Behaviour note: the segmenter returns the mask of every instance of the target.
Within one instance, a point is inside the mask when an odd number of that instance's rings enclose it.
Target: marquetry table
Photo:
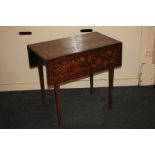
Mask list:
[[[121,42],[109,37],[97,32],[93,32],[89,33],[66,38],[59,39],[32,44],[27,46],[28,51],[29,61],[30,68],[38,67],[39,76],[42,95],[43,103],[46,103],[43,69],[44,64],[46,68],[47,78],[47,85],[49,86],[53,85],[54,87],[55,96],[57,113],[58,124],[60,127],[62,113],[61,109],[60,84],[61,84],[81,78],[90,76],[90,92],[93,92],[93,73],[99,73],[107,69],[109,73],[109,96],[108,100],[109,108],[111,107],[112,99],[113,78],[114,76],[114,68],[121,66],[122,62],[122,44]]]

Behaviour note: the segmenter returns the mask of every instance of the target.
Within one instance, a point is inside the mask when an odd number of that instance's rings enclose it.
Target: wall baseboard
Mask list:
[[[27,90],[36,90],[40,89],[40,87],[39,82],[25,82],[21,83],[10,83],[0,84],[0,91],[10,91]],[[65,89],[66,88],[89,88],[90,86],[88,78],[87,80],[83,80],[67,83],[69,84],[65,84],[61,85],[61,88]],[[124,79],[126,78],[122,79],[115,79],[114,82],[114,86],[134,86],[138,85],[138,79],[136,78],[132,78],[126,79],[128,78]],[[108,85],[108,79],[95,79],[94,82],[94,87],[107,87]],[[44,86],[47,88],[47,85]]]

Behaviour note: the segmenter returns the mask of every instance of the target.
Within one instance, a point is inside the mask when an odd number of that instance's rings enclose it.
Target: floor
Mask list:
[[[135,86],[133,87],[115,87],[113,91],[113,99],[112,110],[108,109],[107,99],[108,95],[108,88],[94,88],[94,93],[92,96],[88,88],[74,89],[65,89],[61,90],[63,118],[62,119],[62,124],[60,129],[155,129],[155,86],[147,86],[141,87]],[[53,90],[47,90],[47,96],[48,104],[43,106],[41,98],[41,94],[39,90],[35,90],[33,91],[20,91],[0,92],[0,128],[3,129],[58,129],[56,115],[56,110],[54,98],[54,94]]]

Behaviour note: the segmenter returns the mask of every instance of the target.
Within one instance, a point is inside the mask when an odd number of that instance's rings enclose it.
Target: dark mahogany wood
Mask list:
[[[56,102],[57,116],[58,122],[58,126],[62,125],[61,124],[61,118],[62,114],[61,109],[61,103],[60,90],[60,84],[54,84],[55,100]]]
[[[44,77],[43,70],[43,66],[38,60],[38,66],[39,78],[41,90],[42,95],[43,103],[46,104],[46,95],[44,83]]]
[[[90,74],[90,93],[93,94],[93,74]]]
[[[90,88],[91,94],[93,91],[93,74],[101,72],[105,70],[109,70],[109,108],[111,107],[112,99],[113,78],[114,72],[114,68],[121,66],[122,62],[122,44],[121,42],[109,37],[97,32],[93,32],[91,33],[79,35],[72,37],[48,41],[32,44],[27,46],[29,59],[29,64],[31,68],[38,66],[40,74],[40,82],[42,90],[44,92],[43,78],[43,74],[42,67],[39,67],[38,60],[41,64],[46,66],[47,82],[48,86],[54,85],[55,92],[55,96],[57,108],[57,113],[58,123],[60,126],[61,118],[61,114],[60,91],[60,84],[66,82],[72,81],[84,77],[90,77]],[[44,99],[44,93],[43,93],[43,97]]]
[[[110,69],[109,70],[109,93],[108,97],[109,101],[108,100],[109,105],[109,109],[111,109],[112,99],[112,94],[113,84],[114,72],[114,68]]]
[[[114,46],[117,44],[121,44],[121,42],[116,40],[97,32],[93,32],[91,33],[78,35],[73,37],[66,38],[53,40],[44,42],[37,43],[29,45],[28,46],[28,50],[30,50],[35,53],[43,60],[47,63],[48,61],[52,61],[55,59],[59,59],[63,57],[67,57],[70,55],[75,55],[91,51],[92,50],[97,50],[101,48],[103,49],[104,48],[110,46]]]

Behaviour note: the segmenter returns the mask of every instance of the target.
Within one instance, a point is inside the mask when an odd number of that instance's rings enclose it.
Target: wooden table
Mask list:
[[[32,44],[27,46],[29,59],[29,64],[31,68],[38,67],[40,81],[41,91],[44,104],[46,102],[45,91],[44,80],[43,69],[43,65],[47,66],[46,67],[47,77],[47,82],[48,86],[54,85],[55,98],[56,102],[57,113],[58,125],[60,125],[62,112],[61,111],[60,84],[74,80],[78,79],[78,78],[90,76],[90,80],[91,94],[93,91],[93,74],[106,70],[110,71],[109,72],[109,108],[111,107],[112,99],[113,78],[114,76],[114,68],[121,66],[122,58],[122,43],[116,40],[97,32],[93,32],[87,34],[79,35],[72,37],[65,38]]]

